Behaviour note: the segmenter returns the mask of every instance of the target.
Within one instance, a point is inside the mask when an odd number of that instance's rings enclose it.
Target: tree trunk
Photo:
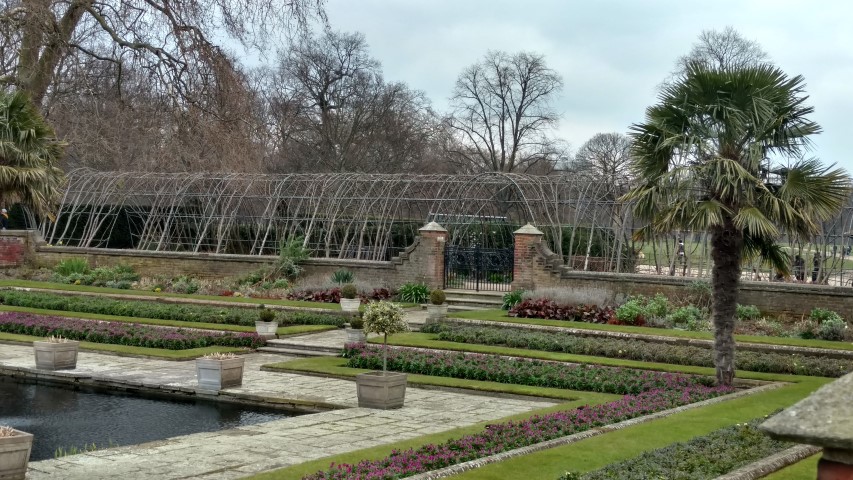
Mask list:
[[[716,369],[716,377],[718,385],[732,385],[735,373],[735,342],[733,333],[735,325],[743,241],[743,232],[734,226],[731,218],[726,217],[723,225],[712,229],[712,247],[711,254],[713,261],[711,286],[713,290],[712,314],[713,320],[715,341],[714,346],[714,361]]]
[[[384,375],[387,371],[387,355],[388,351],[387,340],[387,334],[388,333],[384,334],[384,338],[383,361],[383,373]]]

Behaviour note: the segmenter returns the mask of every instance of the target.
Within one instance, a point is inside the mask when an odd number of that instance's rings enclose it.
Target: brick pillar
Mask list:
[[[823,447],[823,455],[818,464],[817,480],[853,480],[853,405],[850,401],[850,397],[853,392],[853,372],[832,382],[823,386],[806,398],[764,422],[760,428],[772,437],[796,443],[807,444]]]
[[[853,480],[853,465],[844,463],[828,460],[824,457],[819,460],[817,470],[817,480]]]
[[[3,230],[0,234],[0,268],[9,267],[17,267],[23,264],[28,253],[30,232],[25,230]]]
[[[530,223],[529,223],[514,232],[514,263],[512,289],[531,290],[535,288],[535,282],[533,276],[533,267],[536,261],[536,254],[538,245],[541,244],[544,234]]]
[[[424,253],[424,268],[422,273],[424,282],[432,289],[439,289],[444,287],[444,258],[447,235],[447,230],[435,222],[431,222],[419,229],[420,240]]]

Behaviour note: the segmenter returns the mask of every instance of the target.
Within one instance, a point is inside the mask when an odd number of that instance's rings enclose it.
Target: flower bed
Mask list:
[[[53,310],[144,318],[252,326],[258,318],[256,308],[242,307],[211,307],[200,305],[185,305],[158,303],[151,301],[125,301],[101,297],[60,295],[56,294],[10,291],[0,291],[0,303],[13,306]],[[342,326],[347,320],[340,316],[315,313],[288,312],[280,315],[282,324],[317,324]]]
[[[446,352],[399,348],[393,348],[388,351],[388,369],[402,372],[526,385],[620,394],[635,394],[663,387],[669,390],[699,385],[711,385],[714,381],[708,377],[658,372],[644,370],[586,365],[575,365],[558,362],[508,358],[496,355],[467,354],[460,352]],[[382,369],[382,348],[364,344],[346,344],[344,354],[348,359],[347,366],[355,368]]]
[[[354,464],[332,464],[329,469],[306,476],[302,480],[381,480],[405,477],[445,467],[588,430],[597,427],[614,423],[715,397],[732,391],[725,387],[693,386],[668,390],[656,389],[636,395],[628,395],[616,401],[599,405],[582,407],[573,410],[532,417],[527,420],[488,425],[483,432],[450,440],[441,444],[430,444],[404,451],[395,450],[387,457],[377,460],[367,460]]]
[[[707,435],[696,437],[687,442],[674,444],[663,448],[647,452],[630,460],[612,464],[604,468],[584,474],[566,473],[558,480],[604,480],[618,478],[624,480],[638,480],[664,478],[672,480],[710,480],[791,447],[791,443],[772,439],[758,430],[757,426],[767,418],[760,418],[749,422],[717,430]]]
[[[257,348],[265,343],[264,338],[252,333],[213,332],[180,328],[160,327],[120,322],[106,322],[9,312],[0,314],[0,332],[39,336],[61,336],[69,339],[101,343],[179,350],[212,346],[242,347]]]
[[[310,301],[314,302],[333,303],[339,303],[341,296],[341,289],[337,287],[320,290],[304,290],[294,291],[287,294],[286,298],[290,300]],[[361,302],[389,300],[394,296],[394,292],[386,288],[375,288],[368,294],[359,291],[359,296]]]
[[[575,305],[561,304],[546,298],[528,299],[516,304],[509,312],[510,316],[522,318],[535,318],[584,322],[593,323],[608,323],[616,319],[615,310],[611,307],[601,307],[594,305]]]
[[[695,346],[679,345],[620,339],[586,337],[550,332],[536,332],[510,328],[474,327],[454,327],[446,325],[430,325],[422,330],[438,334],[439,340],[473,344],[492,345],[584,355],[601,356],[651,362],[710,367],[714,367],[712,350]],[[737,368],[750,371],[831,377],[839,377],[853,370],[853,360],[808,356],[793,354],[769,353],[739,350],[737,356]]]

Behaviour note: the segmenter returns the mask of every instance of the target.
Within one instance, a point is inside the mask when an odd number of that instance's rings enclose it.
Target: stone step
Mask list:
[[[485,299],[489,298],[500,299],[501,301],[506,292],[494,291],[480,291],[456,289],[447,289],[444,293],[448,296],[461,297],[480,298]]]
[[[294,348],[294,349],[289,348],[273,347],[266,346],[258,348],[258,351],[269,353],[302,357],[315,357],[326,356],[330,357],[339,355],[340,351],[333,353],[327,351],[311,350]]]
[[[274,348],[294,350],[300,350],[322,352],[337,354],[341,351],[342,347],[337,347],[299,343],[284,339],[273,339],[267,341],[267,348]]]
[[[450,309],[457,307],[468,307],[472,309],[491,309],[500,308],[503,303],[502,298],[492,298],[488,297],[482,298],[477,298],[472,296],[460,297],[448,295],[446,301],[448,304]]]

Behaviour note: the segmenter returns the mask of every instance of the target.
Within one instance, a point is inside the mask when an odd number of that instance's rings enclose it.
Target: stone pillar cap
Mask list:
[[[853,372],[829,384],[823,386],[811,395],[771,418],[759,427],[771,436],[775,438],[834,449],[853,450],[853,403],[850,399],[853,394]]]
[[[527,224],[517,230],[513,232],[515,234],[538,235],[544,235],[542,232],[530,223],[528,222]]]
[[[428,223],[424,226],[419,229],[420,232],[425,232],[429,231],[436,232],[442,232],[446,234],[447,230],[437,223],[433,221]]]

